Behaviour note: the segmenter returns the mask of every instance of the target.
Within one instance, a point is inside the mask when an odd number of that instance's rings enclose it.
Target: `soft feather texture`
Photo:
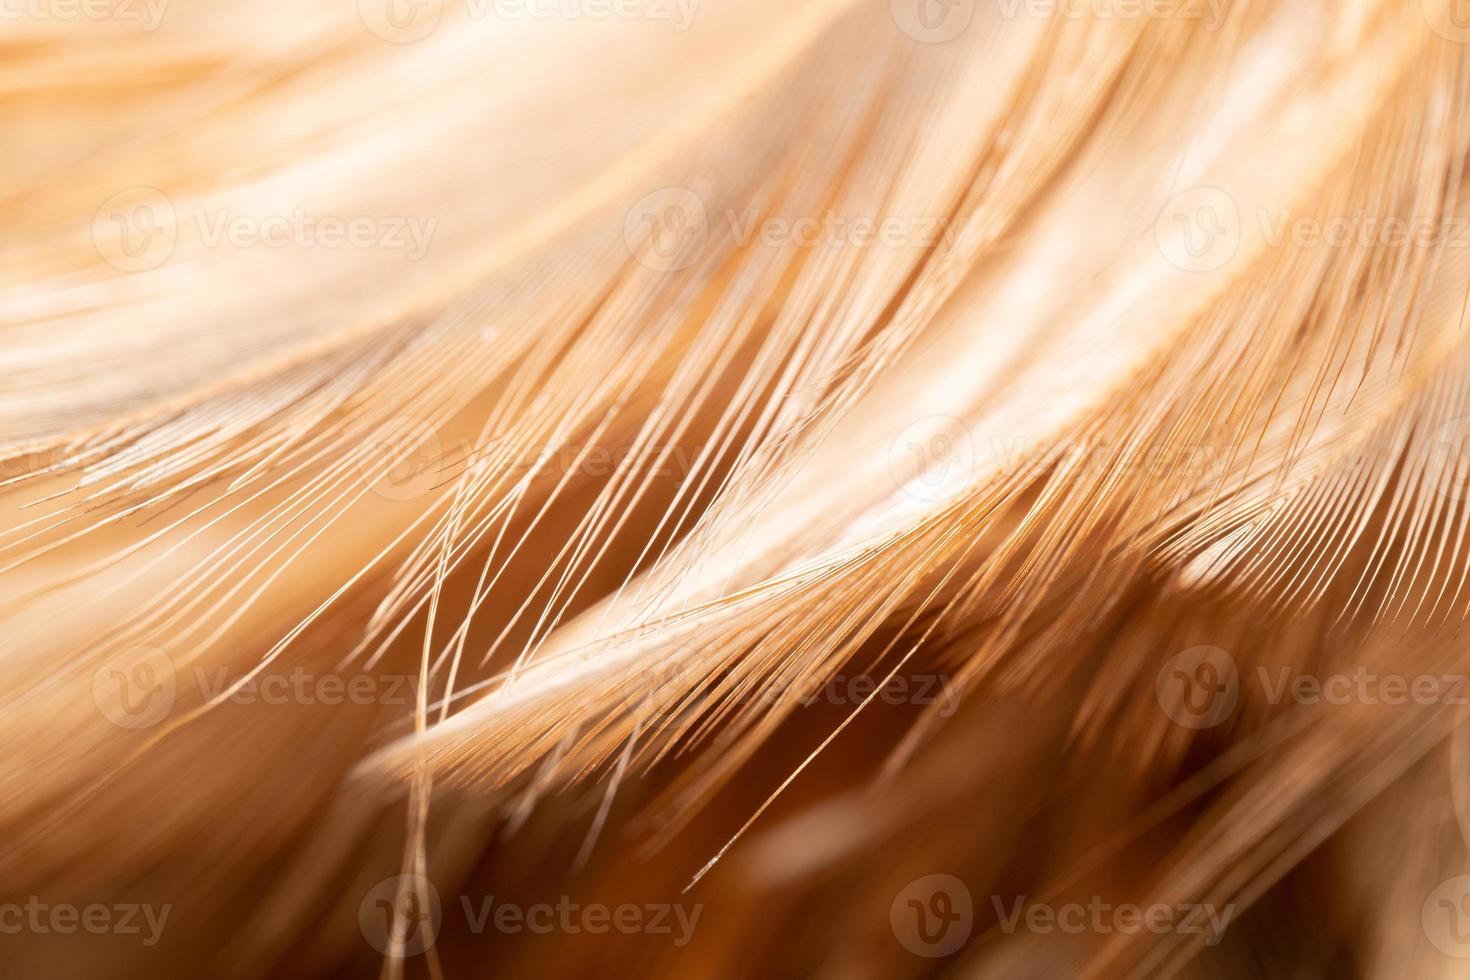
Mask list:
[[[0,37],[0,111],[8,125],[0,273],[6,646],[0,902],[169,906],[159,940],[26,929],[0,937],[7,976],[766,976],[1456,976],[1466,971],[1453,879],[1470,872],[1461,696],[1470,577],[1470,205],[1462,196],[1470,117],[1470,52],[1452,0],[1299,0],[1070,4],[732,0],[632,5],[639,16],[510,17],[503,5],[429,1],[423,37],[373,5],[171,0],[153,31],[124,18],[21,18]],[[475,927],[482,897],[508,902],[698,907],[690,935]],[[1224,933],[1008,926],[1007,909],[1028,903],[1229,909]],[[974,909],[957,948],[920,956],[901,924],[907,890],[934,873],[961,880]],[[442,908],[431,945],[385,950],[370,926],[377,899],[412,910],[434,890]],[[1203,718],[1189,683],[1224,677],[1230,703]],[[1288,693],[1296,676],[1344,679],[1345,698]],[[1434,696],[1385,697],[1384,678],[1438,682]],[[365,238],[333,245],[320,219],[363,224]]]

